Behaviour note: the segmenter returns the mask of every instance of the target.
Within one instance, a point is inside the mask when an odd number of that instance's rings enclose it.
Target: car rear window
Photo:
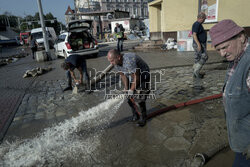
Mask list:
[[[36,33],[32,33],[32,36],[36,39],[44,38],[43,37],[43,36],[42,32],[38,32]]]
[[[89,23],[83,22],[77,22],[70,24],[70,28],[69,26],[70,29],[82,27],[86,27],[90,28],[91,25]]]
[[[35,32],[37,33],[32,33],[32,36],[36,39],[44,38],[43,37],[43,33],[41,32]],[[47,31],[48,35],[48,37],[51,37],[51,35],[49,31]]]
[[[58,40],[60,41],[64,41],[66,37],[66,35],[59,35]]]

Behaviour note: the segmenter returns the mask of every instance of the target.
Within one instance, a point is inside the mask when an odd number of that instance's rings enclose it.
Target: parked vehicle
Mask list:
[[[25,45],[26,44],[27,45],[29,41],[29,38],[28,40],[30,33],[31,32],[21,32],[20,35],[20,43],[21,45]]]
[[[31,30],[31,34],[36,40],[38,44],[38,49],[44,48],[44,40],[43,35],[42,28],[36,28]],[[55,31],[53,27],[46,27],[45,29],[47,33],[48,43],[49,41],[49,47],[52,48],[53,48],[54,45],[57,39],[57,37]]]
[[[71,55],[74,54],[82,55],[83,56],[92,55],[95,57],[97,57],[99,50],[97,40],[94,39],[90,32],[92,28],[92,20],[76,20],[78,21],[73,21],[67,24],[67,32],[60,34],[56,43],[54,46],[55,50],[57,56],[61,56],[66,58]]]
[[[17,45],[21,45],[20,38],[19,36],[16,36],[15,39]]]

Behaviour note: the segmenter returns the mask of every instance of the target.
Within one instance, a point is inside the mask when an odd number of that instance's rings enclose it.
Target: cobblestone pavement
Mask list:
[[[46,166],[88,166],[190,166],[195,153],[200,152],[205,153],[211,150],[227,145],[227,140],[223,109],[221,99],[217,99],[173,110],[150,119],[145,127],[141,128],[132,123],[128,122],[131,113],[128,105],[124,102],[117,112],[109,111],[88,123],[84,122],[79,125],[78,130],[68,137],[73,144],[77,138],[77,143],[79,147],[85,146],[75,150],[73,146],[65,144],[58,147],[52,147],[53,151],[44,146],[42,154],[53,155],[46,159],[42,158],[38,155],[36,161],[32,165]],[[19,85],[27,85],[24,87],[20,86],[23,98],[11,125],[0,149],[0,159],[7,164],[9,160],[7,154],[12,155],[12,162],[20,162],[18,158],[13,157],[15,154],[10,151],[19,150],[21,145],[28,139],[30,143],[39,136],[43,136],[38,134],[44,133],[44,129],[65,123],[73,118],[86,117],[89,109],[105,101],[103,91],[95,92],[89,94],[82,92],[76,95],[69,92],[62,93],[62,90],[66,85],[64,73],[59,67],[60,63],[64,60],[60,59],[52,62],[40,63],[28,63],[27,60],[21,60],[12,67],[22,66],[28,68],[38,66],[53,66],[53,71],[38,77],[34,80],[8,79],[17,83],[12,85],[16,93]],[[220,93],[222,88],[225,74],[226,63],[222,63],[222,59],[211,56],[209,63],[203,69],[206,73],[205,78],[201,80],[205,90],[201,92],[197,92],[193,90],[192,64],[193,60],[192,53],[185,54],[183,53],[177,54],[173,52],[168,52],[147,53],[137,52],[150,66],[153,71],[164,67],[164,75],[162,75],[161,82],[157,84],[156,99],[150,99],[147,104],[148,114],[171,105]],[[87,59],[88,68],[95,68],[102,71],[108,63],[105,57],[106,50],[104,50],[97,59]],[[232,160],[219,161],[218,166],[231,166]],[[11,147],[7,145],[7,141],[14,142]],[[58,150],[58,154],[51,153]],[[18,73],[18,67],[17,69],[13,72]],[[60,143],[60,138],[55,141]],[[21,70],[18,77],[16,78],[20,78]],[[31,145],[35,150],[36,146]],[[23,154],[24,158],[28,155]],[[103,122],[104,118],[108,118]],[[53,141],[53,137],[49,140]],[[64,153],[62,157],[61,152]]]
[[[22,76],[25,69],[32,67],[31,66],[28,62],[25,66],[20,65],[24,61],[19,61],[8,65],[4,67],[0,68],[0,79],[1,77],[0,86],[0,105],[1,103],[0,113],[1,117],[0,118],[0,139],[2,138],[12,119],[15,114],[16,110],[21,102],[23,97],[25,93],[26,88],[32,83],[33,79],[22,80]]]
[[[107,130],[103,135],[101,144],[97,152],[93,152],[91,157],[94,159],[90,164],[104,165],[109,166],[189,166],[192,162],[193,157],[197,152],[202,153],[208,152],[212,149],[223,147],[228,144],[222,104],[221,99],[217,99],[171,111],[149,120],[145,128],[138,128],[132,124],[125,124],[123,119],[125,116],[129,117],[130,113],[123,107],[124,113],[121,117],[118,113],[114,118],[112,128]],[[156,93],[157,100],[150,100],[148,104],[149,112],[152,112],[170,105],[220,93],[223,84],[225,69],[225,65],[221,64],[217,64],[212,67],[206,68],[207,74],[203,81],[205,91],[201,93],[197,93],[193,91],[193,80],[190,67],[179,67],[166,69],[165,73],[162,77],[162,82],[158,85]],[[227,161],[222,164],[216,164],[219,166],[230,166],[231,161]]]

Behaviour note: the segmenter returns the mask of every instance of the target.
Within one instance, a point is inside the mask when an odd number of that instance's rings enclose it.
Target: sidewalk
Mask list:
[[[91,153],[91,158],[86,157],[83,161],[76,161],[73,156],[68,158],[73,161],[63,162],[66,166],[73,162],[87,165],[94,165],[121,166],[125,164],[129,166],[179,166],[190,162],[189,156],[197,151],[206,150],[210,144],[217,144],[226,139],[222,102],[218,99],[196,105],[172,111],[149,120],[145,128],[137,128],[125,120],[131,115],[127,110],[128,106],[124,104],[112,120],[110,127],[103,130],[97,129],[97,131],[106,131],[100,138],[100,148]],[[1,68],[0,69],[0,76],[5,79],[0,81],[0,102],[1,106],[0,115],[6,115],[0,119],[1,139],[10,125],[10,127],[4,140],[15,141],[15,137],[26,138],[31,138],[44,129],[77,115],[80,111],[89,109],[103,101],[104,94],[101,92],[88,95],[81,93],[77,95],[73,95],[69,92],[63,94],[62,89],[66,86],[65,75],[64,71],[60,68],[60,64],[64,59],[59,59],[48,62],[40,63],[34,62],[29,56],[16,62]],[[224,60],[214,52],[209,52],[209,59],[204,68],[207,74],[203,82],[206,90],[198,94],[192,92],[192,74],[193,56],[193,52],[183,52],[169,51],[161,52],[154,51],[150,52],[137,52],[149,65],[152,71],[164,68],[166,73],[162,77],[162,82],[158,85],[156,93],[158,100],[148,100],[149,113],[170,105],[219,93],[223,84],[225,72],[225,65],[220,63]],[[110,64],[106,59],[106,49],[100,53],[99,58],[87,60],[88,68],[94,68],[98,71],[102,70]],[[25,71],[38,66],[41,67],[53,67],[52,71],[35,78],[21,78]],[[211,135],[220,136],[214,141],[209,136]],[[207,140],[204,135],[208,136]],[[231,164],[230,160],[227,164]]]

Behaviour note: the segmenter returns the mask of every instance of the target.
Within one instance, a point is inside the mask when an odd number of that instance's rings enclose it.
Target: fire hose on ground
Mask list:
[[[205,101],[214,99],[222,97],[222,94],[214,94],[216,95],[209,96],[199,99],[192,100],[185,102],[172,105],[165,108],[161,109],[149,114],[147,117],[147,119],[149,119],[156,116],[166,112],[174,109],[179,109],[177,108],[188,106],[193,104],[197,104]]]
[[[156,111],[151,113],[147,116],[147,119],[149,119],[161,114],[165,113],[165,112],[183,107],[191,105],[200,103],[206,101],[214,99],[221,98],[222,96],[222,94],[214,94],[216,95],[208,96],[203,98],[192,100],[185,102],[172,105],[162,109]],[[202,166],[217,153],[227,147],[228,147],[228,143],[222,143],[219,145],[215,147],[217,148],[213,148],[209,149],[204,153],[196,153],[193,160],[191,164],[192,167],[200,167]]]
[[[220,94],[216,94],[211,96],[208,96],[203,98],[192,100],[185,102],[180,103],[172,105],[167,107],[153,112],[147,115],[147,119],[149,119],[164,113],[169,111],[172,110],[187,106],[200,103],[206,101],[214,99],[221,98],[222,96],[221,92]],[[207,161],[217,153],[228,146],[228,143],[224,143],[213,149],[209,149],[206,153],[196,153],[193,160],[191,164],[192,167],[200,167],[204,165]],[[111,63],[100,75],[91,80],[91,84],[93,84],[97,82],[103,78],[106,74],[108,72],[113,68],[113,65]],[[135,104],[134,104],[137,108],[139,106]],[[134,103],[135,103],[133,99],[132,101]],[[138,110],[137,113],[139,113]]]

